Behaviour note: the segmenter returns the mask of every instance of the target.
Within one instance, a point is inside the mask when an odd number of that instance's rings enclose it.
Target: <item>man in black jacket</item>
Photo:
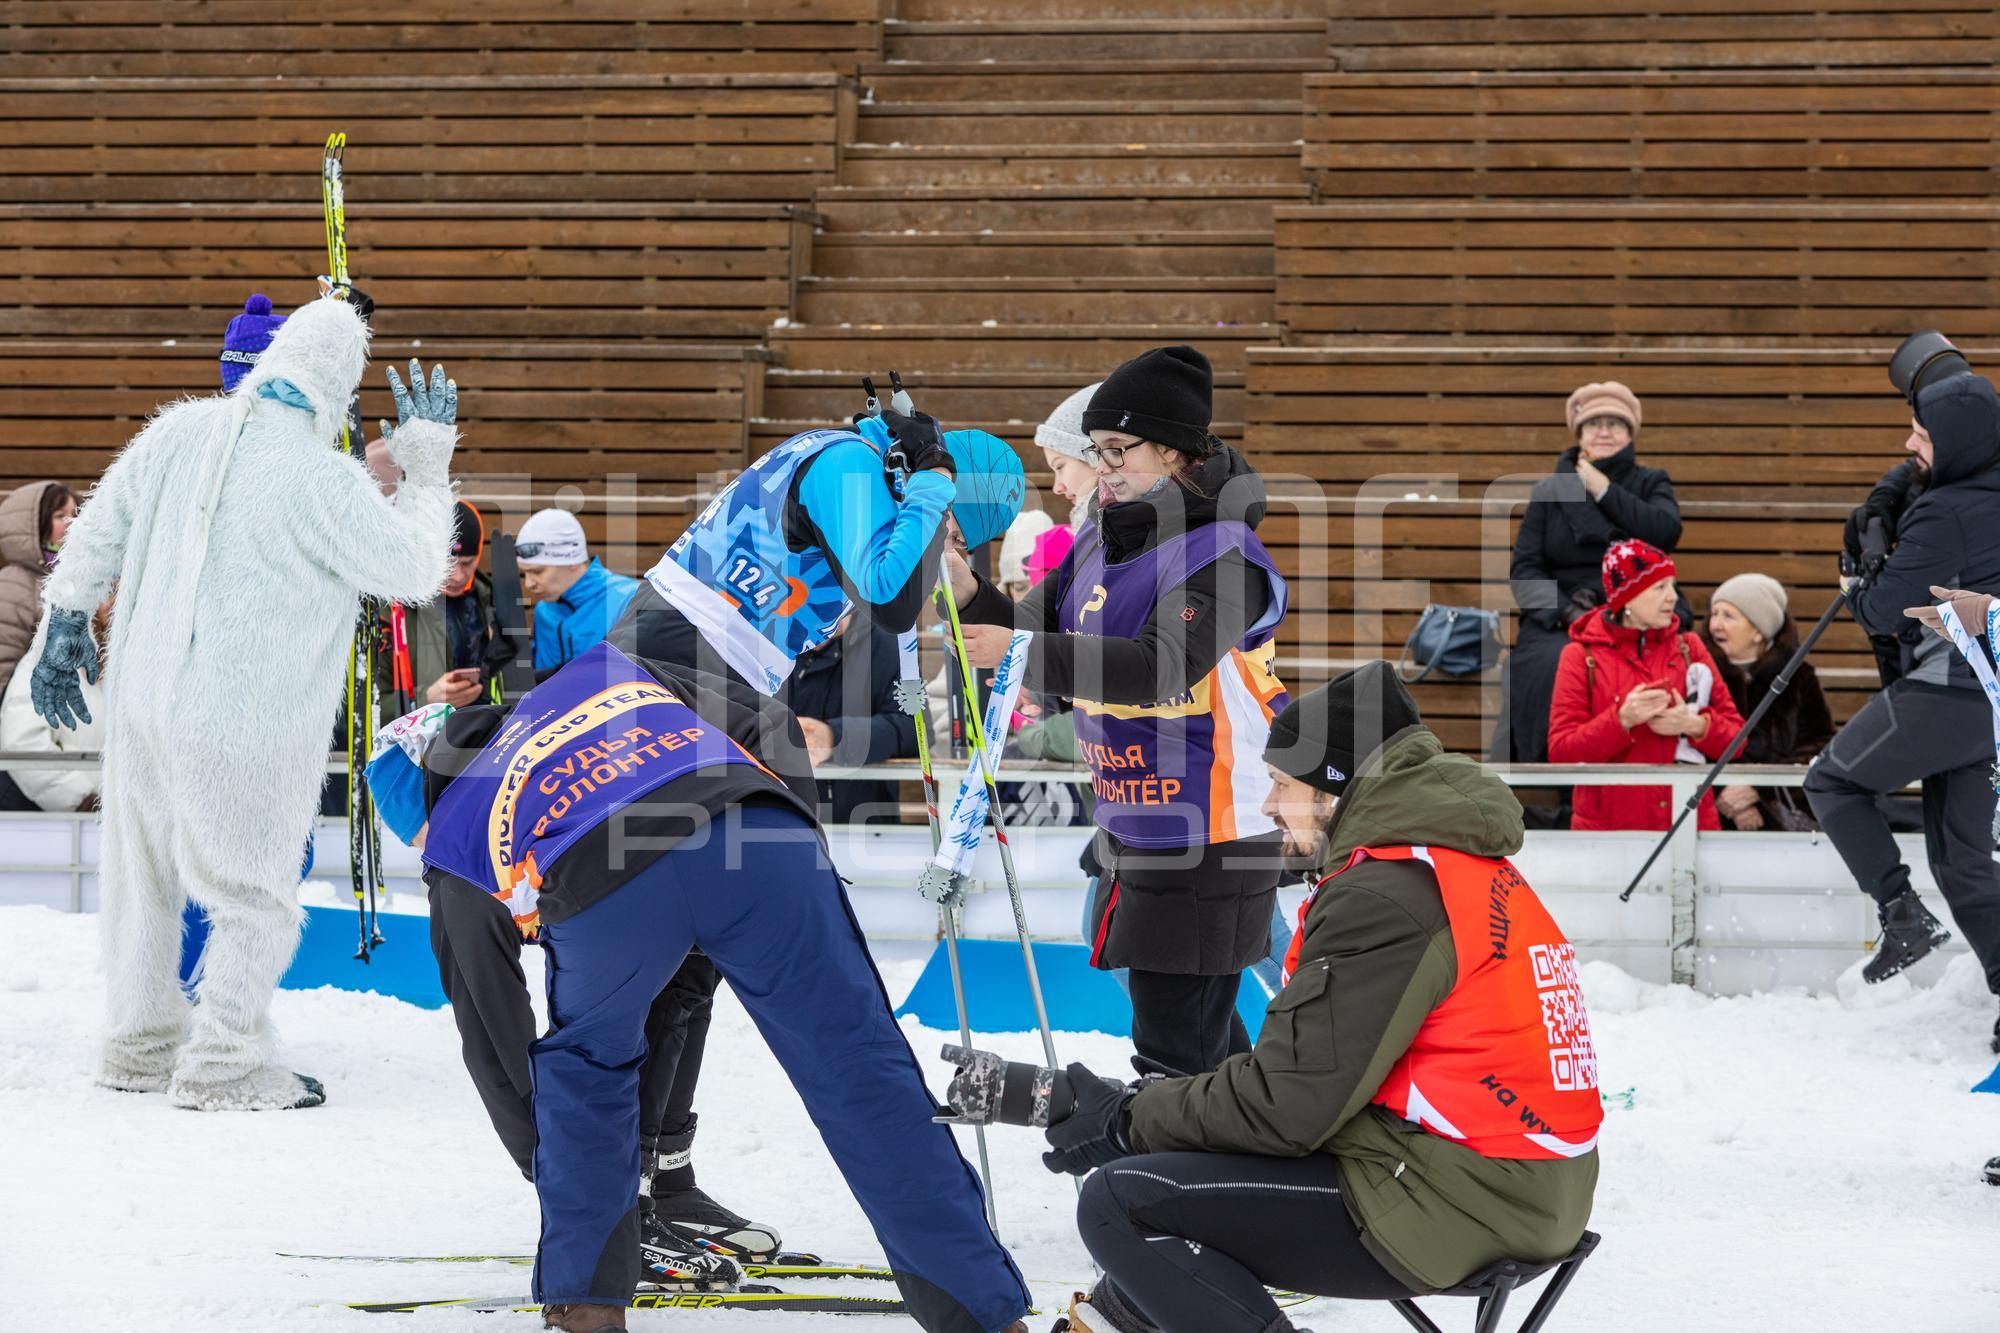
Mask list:
[[[1953,352],[1930,363],[1909,387],[1914,417],[1906,447],[1928,475],[1928,485],[1903,513],[1894,549],[1873,579],[1849,588],[1854,619],[1872,635],[1901,638],[1901,676],[1849,721],[1808,772],[1805,789],[1813,811],[1859,884],[1878,903],[1883,935],[1863,974],[1868,982],[1884,981],[1925,956],[1950,935],[1920,901],[1877,799],[1921,778],[1927,851],[1934,877],[1995,992],[2000,994],[2000,868],[1993,863],[1993,728],[1987,703],[1967,664],[1940,637],[1903,633],[1911,624],[1903,609],[1928,603],[1933,585],[2000,592],[2000,409],[2000,394]]]

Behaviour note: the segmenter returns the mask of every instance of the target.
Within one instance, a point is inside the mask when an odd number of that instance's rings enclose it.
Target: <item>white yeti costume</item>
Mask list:
[[[367,329],[349,305],[329,296],[293,313],[234,394],[175,403],[159,413],[109,466],[83,506],[43,594],[49,607],[90,611],[119,580],[107,658],[101,912],[110,1024],[97,1081],[126,1091],[168,1091],[173,1104],[198,1109],[265,1109],[298,1105],[308,1090],[300,1078],[276,1063],[269,1001],[295,949],[303,913],[296,900],[300,850],[316,813],[360,594],[418,604],[436,596],[448,572],[454,503],[447,471],[457,434],[450,426],[415,420],[396,429],[389,444],[406,477],[392,506],[358,462],[335,448],[341,422],[366,365]],[[192,1016],[177,979],[183,902],[192,897],[212,922]],[[312,406],[309,412],[260,395],[262,386],[289,380]]]

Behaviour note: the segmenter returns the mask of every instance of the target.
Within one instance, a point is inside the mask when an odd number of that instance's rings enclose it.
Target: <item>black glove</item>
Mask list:
[[[1872,496],[1869,501],[1851,511],[1844,526],[1842,555],[1840,569],[1843,576],[1873,579],[1886,563],[1893,542],[1894,524],[1877,506]]]
[[[934,468],[944,468],[956,479],[955,461],[943,441],[942,434],[936,419],[920,411],[912,415],[905,415],[885,406],[880,416],[894,443],[884,461],[892,468],[900,468],[909,476]]]
[[[375,302],[366,292],[351,284],[335,287],[331,294],[338,296],[352,306],[364,321],[370,320],[376,308]]]
[[[1041,1157],[1046,1168],[1055,1173],[1067,1173],[1080,1176],[1133,1153],[1128,1136],[1128,1106],[1137,1089],[1096,1075],[1081,1063],[1073,1063],[1065,1071],[1075,1103],[1069,1115],[1048,1127],[1044,1134],[1052,1149]]]

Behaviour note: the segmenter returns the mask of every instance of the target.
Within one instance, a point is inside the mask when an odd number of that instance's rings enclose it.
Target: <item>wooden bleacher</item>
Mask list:
[[[0,116],[10,127],[0,151],[0,203],[121,203],[226,204],[317,201],[319,151],[330,129],[346,129],[350,142],[346,160],[355,204],[458,202],[528,203],[804,202],[835,174],[844,124],[852,116],[853,85],[832,74],[544,77],[447,75],[394,77],[0,79]]]
[[[541,495],[572,485],[595,493],[609,474],[631,475],[647,490],[686,491],[694,479],[720,469],[739,470],[748,462],[746,422],[760,413],[763,351],[753,347],[571,342],[473,342],[424,338],[421,346],[384,336],[371,349],[376,365],[399,364],[412,355],[446,366],[460,382],[461,441],[453,470],[472,495],[497,484],[520,490],[524,476]],[[218,336],[181,342],[0,338],[0,467],[0,488],[51,476],[87,486],[159,405],[181,395],[213,393],[219,386]],[[381,370],[371,368],[363,390],[363,420],[394,417]]]
[[[1306,76],[1304,165],[1325,201],[1412,198],[1467,201],[1487,199],[1837,199],[1934,202],[1985,199],[2000,193],[2000,162],[1992,148],[2000,122],[2000,70],[1797,72],[1325,74]]]
[[[795,271],[811,257],[811,213],[799,205],[378,203],[357,193],[351,213],[354,277],[379,303],[376,333],[389,337],[761,342],[770,324],[791,314]],[[183,338],[212,343],[252,290],[265,291],[281,310],[312,297],[306,274],[324,245],[320,210],[304,205],[0,205],[0,336]]]
[[[1329,53],[1337,69],[1350,72],[1638,69],[1642,70],[1855,67],[1990,67],[2000,59],[2000,11],[1979,0],[1896,0],[1895,4],[1828,5],[1819,0],[1681,0],[1669,6],[1650,0],[1327,0]]]
[[[1250,350],[1247,446],[1278,498],[1266,535],[1287,573],[1298,577],[1297,613],[1280,641],[1292,672],[1308,684],[1359,657],[1395,655],[1426,602],[1485,606],[1512,615],[1506,580],[1512,536],[1528,492],[1568,444],[1561,407],[1574,386],[1612,377],[1631,385],[1645,404],[1639,458],[1671,472],[1686,525],[1676,560],[1695,606],[1705,608],[1706,591],[1736,572],[1762,571],[1787,584],[1794,615],[1808,624],[1833,596],[1844,517],[1869,484],[1901,458],[1908,411],[1886,382],[1887,345],[1865,348],[1660,348],[1447,346],[1433,344]],[[1496,705],[1494,672],[1486,680],[1433,678],[1417,691],[1453,746],[1478,748]],[[1831,628],[1815,661],[1841,719],[1874,689],[1873,665],[1858,629],[1844,619]],[[1970,346],[1974,361],[1995,353]]]
[[[1587,345],[1755,345],[1809,341],[1892,345],[1914,329],[1936,327],[1968,339],[2000,334],[2000,203],[1743,205],[1677,202],[1458,203],[1425,201],[1279,208],[1276,218],[1278,316],[1293,344],[1385,339],[1541,343],[1556,339]]]
[[[8,0],[0,32],[0,77],[149,77],[476,76],[803,72],[846,72],[881,55],[883,0],[807,0],[803,3],[749,5],[737,0],[653,0],[642,6],[619,0],[483,0],[472,8],[439,0],[407,0],[389,7],[363,0],[315,0],[310,4],[273,4],[260,0]]]

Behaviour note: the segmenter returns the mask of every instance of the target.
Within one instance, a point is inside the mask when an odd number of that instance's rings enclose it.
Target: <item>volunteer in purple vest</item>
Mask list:
[[[530,1167],[543,1218],[533,1284],[547,1327],[566,1333],[616,1333],[638,1282],[714,1278],[642,1251],[640,1081],[655,1006],[692,948],[702,949],[742,1002],[787,1074],[878,1237],[913,1320],[929,1333],[1026,1333],[1027,1287],[988,1224],[978,1180],[959,1152],[895,1018],[811,811],[816,801],[796,719],[743,684],[629,656],[601,641],[534,688],[511,712],[483,706],[453,712],[423,756],[429,797],[426,876],[435,897],[482,898],[512,938],[504,943],[483,927],[463,928],[452,942],[457,955],[499,954],[514,972],[458,1015],[472,1072],[525,1061],[534,1134]],[[550,1030],[527,1046],[512,1036],[480,1051],[470,1020],[515,1034],[530,1021],[516,950],[531,938],[543,947]]]
[[[1090,920],[1093,966],[1129,969],[1136,1049],[1145,1060],[1181,1073],[1202,1073],[1250,1045],[1234,1006],[1241,971],[1266,955],[1280,861],[1280,837],[1261,809],[1270,782],[1260,758],[1272,717],[1288,700],[1272,669],[1275,631],[1286,611],[1286,585],[1253,531],[1268,509],[1262,481],[1239,453],[1211,436],[1212,374],[1208,360],[1191,346],[1151,349],[1116,369],[1095,392],[1082,420],[1097,481],[1097,510],[1060,566],[1017,606],[953,555],[947,563],[974,667],[993,668],[1005,653],[1011,626],[1034,631],[1026,687],[1075,701],[1077,736],[1097,796],[1093,853],[1102,870]]]

